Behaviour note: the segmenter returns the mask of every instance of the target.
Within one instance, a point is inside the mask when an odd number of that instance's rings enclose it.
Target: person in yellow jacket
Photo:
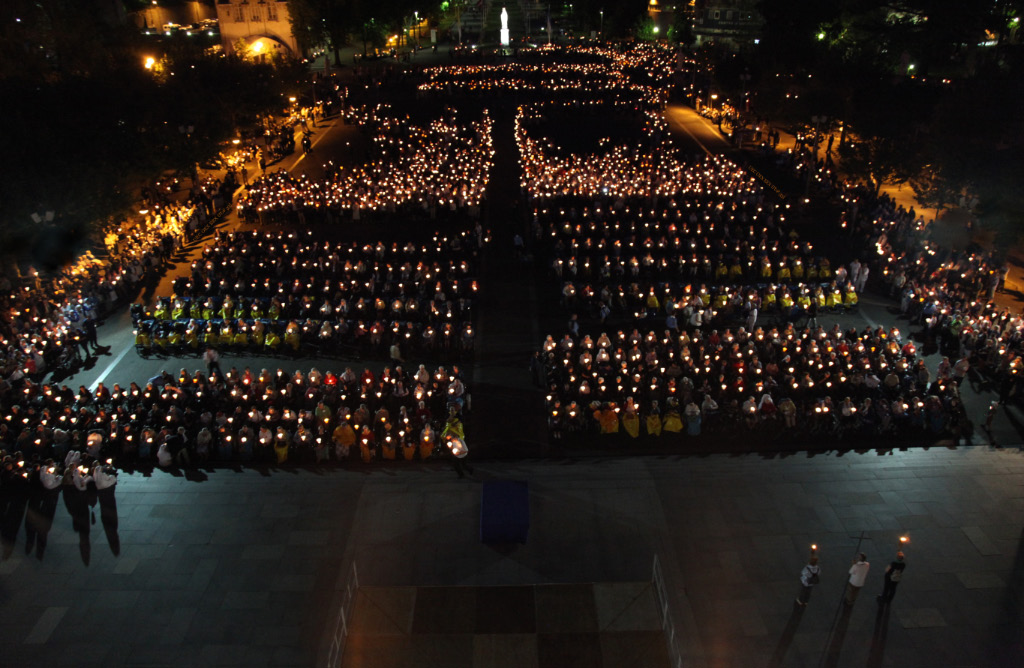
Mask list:
[[[663,428],[658,400],[653,400],[650,411],[646,418],[646,431],[649,436],[660,436]]]
[[[209,321],[213,319],[215,315],[215,311],[214,306],[212,299],[207,299],[204,303],[202,309],[202,319]]]
[[[138,353],[148,352],[152,344],[152,340],[146,329],[141,327],[135,331],[135,345]]]
[[[346,419],[335,428],[332,434],[332,441],[335,447],[335,455],[337,460],[342,461],[347,460],[350,455],[350,450],[356,441],[356,434],[350,423]]]
[[[803,281],[805,273],[805,269],[802,261],[798,259],[793,262],[792,273],[793,278],[798,281]]]
[[[237,348],[247,348],[249,344],[249,337],[245,323],[243,321],[239,321],[238,327],[232,341],[233,345]]]
[[[261,319],[263,315],[263,310],[260,302],[257,300],[252,303],[250,310],[251,318],[255,320]]]
[[[832,272],[829,260],[826,258],[822,258],[819,262],[819,269],[818,274],[820,279],[828,281],[832,276]]]
[[[283,426],[277,428],[274,443],[274,450],[277,463],[280,464],[287,462],[289,451],[290,439],[287,431]]]
[[[682,418],[678,408],[678,402],[674,397],[669,399],[668,403],[668,407],[663,420],[663,430],[672,433],[680,433],[683,427]]]
[[[234,332],[230,321],[225,320],[222,325],[220,332],[219,338],[221,345],[229,346],[233,343],[234,337]]]
[[[186,329],[184,336],[184,342],[187,347],[193,351],[197,351],[200,343],[200,336],[199,327],[195,320],[191,320]]]
[[[858,305],[858,296],[853,285],[847,285],[843,297],[843,304],[844,308],[851,308]]]
[[[784,313],[788,313],[792,308],[794,304],[794,300],[787,289],[783,294],[780,302]]]
[[[611,404],[605,403],[602,407],[595,412],[594,416],[600,426],[601,434],[611,434],[618,433],[619,429],[619,421],[618,414]]]
[[[180,299],[175,299],[173,305],[171,318],[175,320],[182,319],[185,317],[186,313],[185,306],[184,302]]]
[[[234,310],[234,302],[231,296],[229,295],[224,298],[219,314],[222,319],[226,321],[233,318]]]
[[[192,299],[190,304],[189,313],[189,317],[192,319],[200,319],[203,317],[202,312],[202,304],[196,299]]]
[[[450,411],[450,415],[441,434],[442,440],[449,438],[456,438],[461,440],[465,440],[464,426],[459,419],[454,406]]]
[[[760,276],[763,281],[767,281],[771,279],[772,271],[772,267],[771,262],[766,259],[761,263],[760,270]]]
[[[164,353],[168,351],[169,341],[167,331],[161,326],[155,330],[152,341],[153,341],[153,347],[159,352]]]
[[[264,346],[265,338],[265,324],[260,320],[255,320],[253,324],[250,336],[251,343],[255,346],[261,347]]]
[[[276,352],[279,349],[281,342],[280,335],[272,327],[266,334],[264,344],[265,349],[272,352]]]
[[[452,455],[451,462],[454,470],[461,479],[467,470],[471,475],[474,469],[464,461],[468,455],[468,448],[465,442],[464,427],[459,419],[455,408],[452,408],[445,426],[440,436]]]
[[[180,330],[172,326],[172,328],[169,332],[168,337],[168,343],[169,347],[176,349],[182,344],[183,336]]]
[[[827,300],[826,296],[824,292],[820,286],[818,286],[815,291],[815,295],[814,298],[819,308],[823,308],[827,307]]]
[[[295,353],[299,351],[301,342],[300,327],[295,321],[291,321],[286,328],[284,340],[286,345],[292,348]]]
[[[784,283],[788,283],[791,279],[791,270],[787,265],[783,264],[779,269],[777,273],[777,282]]]
[[[425,460],[432,456],[435,445],[436,435],[434,430],[428,422],[424,426],[419,436],[418,443],[419,451],[421,460]]]
[[[168,320],[171,316],[170,308],[164,299],[159,299],[153,315],[156,320]]]
[[[396,459],[397,451],[397,445],[395,436],[392,432],[392,426],[389,422],[384,424],[384,435],[381,442],[383,459],[393,461]]]
[[[651,288],[646,298],[646,305],[648,309],[649,313],[655,312],[659,309],[660,305],[658,297],[655,293],[653,288]]]
[[[826,299],[828,308],[838,308],[842,303],[842,294],[839,288],[833,284],[830,292],[826,295]]]

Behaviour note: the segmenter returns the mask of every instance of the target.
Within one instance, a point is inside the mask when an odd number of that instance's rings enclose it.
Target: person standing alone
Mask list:
[[[820,569],[817,556],[811,556],[808,562],[802,570],[800,576],[801,590],[796,600],[796,604],[802,608],[807,606],[813,587],[819,582],[820,574]]]
[[[893,600],[897,586],[901,580],[903,572],[906,566],[904,559],[904,553],[900,550],[896,555],[896,559],[890,563],[885,572],[883,578],[884,585],[882,594],[876,598],[880,606],[888,605]]]
[[[865,554],[860,552],[858,556],[854,561],[849,571],[849,578],[846,589],[845,602],[846,606],[853,606],[861,589],[864,585],[869,571],[870,565]]]

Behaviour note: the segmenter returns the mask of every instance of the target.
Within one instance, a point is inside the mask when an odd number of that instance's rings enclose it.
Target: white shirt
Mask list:
[[[849,584],[855,587],[860,587],[864,586],[870,565],[867,561],[858,561],[852,565],[849,571],[850,576],[849,580]]]

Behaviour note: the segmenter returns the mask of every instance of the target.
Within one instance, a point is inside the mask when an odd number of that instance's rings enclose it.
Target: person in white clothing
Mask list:
[[[173,456],[166,442],[163,442],[159,447],[157,454],[157,459],[158,465],[162,468],[169,468],[173,462]]]
[[[72,482],[74,486],[78,491],[82,492],[86,491],[89,482],[94,481],[89,468],[83,465],[74,466],[72,473]]]
[[[863,265],[860,270],[857,278],[856,285],[856,290],[859,294],[863,292],[867,282],[870,271],[870,269],[867,265]]]
[[[117,482],[117,470],[109,463],[97,464],[94,468],[92,474],[97,490],[101,491],[113,487]]]
[[[25,527],[26,535],[26,554],[31,554],[34,548],[38,559],[42,559],[46,550],[48,535],[51,530],[64,478],[63,471],[61,467],[48,458],[39,469],[39,486],[30,497],[26,517]]]
[[[864,553],[860,553],[854,560],[849,572],[849,578],[844,601],[846,606],[853,606],[861,589],[864,585],[870,568],[870,565]]]

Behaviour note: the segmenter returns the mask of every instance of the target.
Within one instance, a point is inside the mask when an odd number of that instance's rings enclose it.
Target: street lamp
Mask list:
[[[600,30],[599,34],[603,39],[603,18],[604,12],[603,8],[599,10],[600,20]]]

